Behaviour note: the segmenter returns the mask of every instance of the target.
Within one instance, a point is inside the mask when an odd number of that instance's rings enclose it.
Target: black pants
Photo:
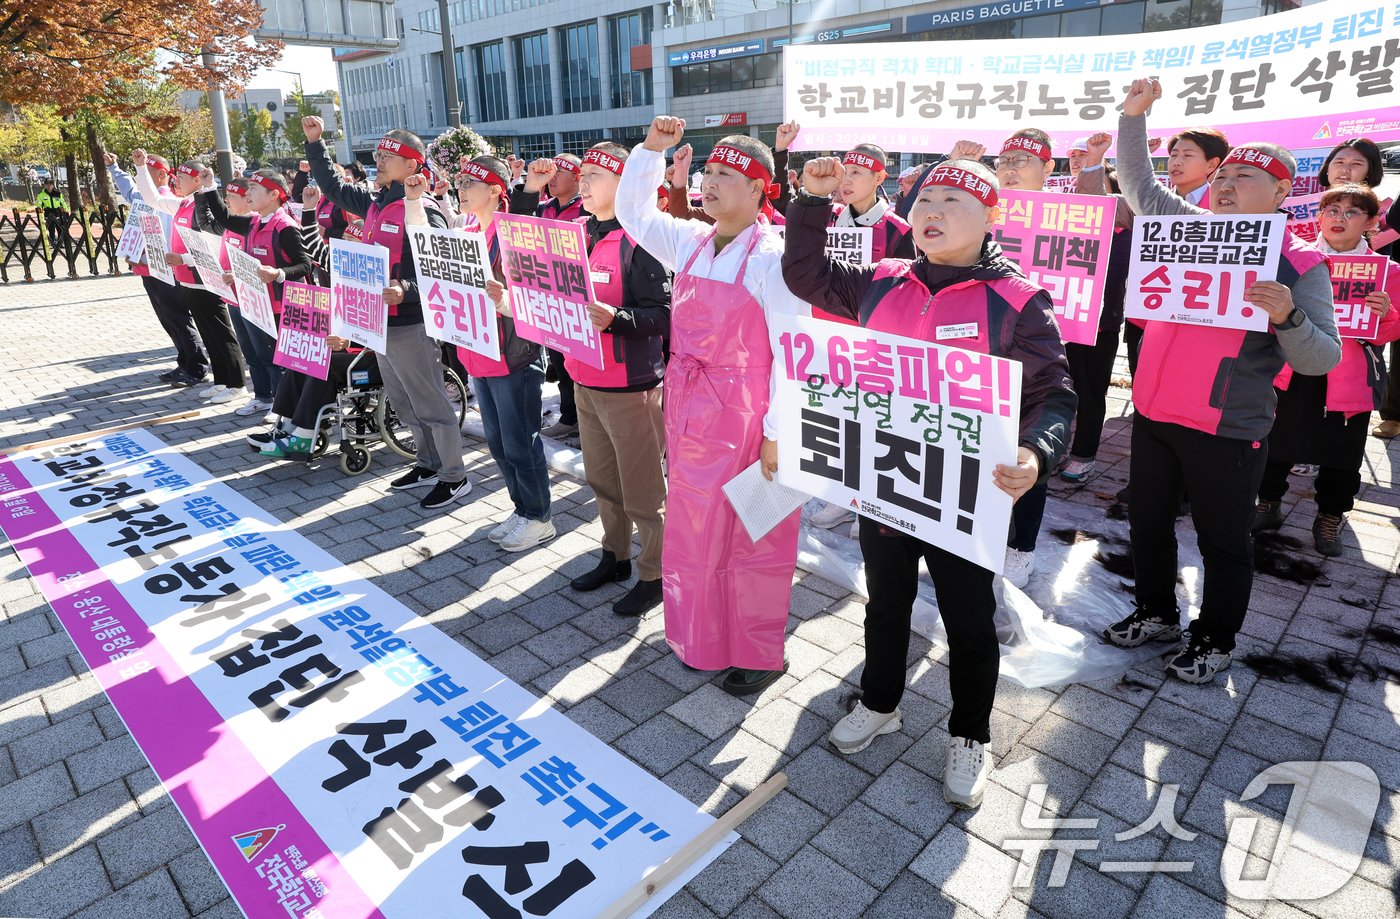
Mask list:
[[[1253,544],[1250,531],[1255,515],[1255,503],[1267,456],[1267,443],[1221,437],[1170,423],[1155,422],[1139,413],[1135,417],[1131,445],[1129,518],[1137,600],[1150,613],[1170,618],[1177,607],[1175,591],[1178,575],[1175,523],[1183,486],[1191,497],[1191,511],[1204,563],[1201,614],[1192,630],[1209,637],[1215,647],[1231,650],[1248,608],[1253,579]]]
[[[460,358],[457,347],[449,343],[442,343],[442,358],[443,366],[453,370],[465,386],[469,383],[469,375]]]
[[[874,712],[887,713],[896,709],[904,693],[912,609],[918,586],[918,561],[923,558],[931,575],[949,643],[950,692],[954,703],[948,726],[951,736],[969,738],[984,744],[990,742],[990,722],[999,671],[999,648],[994,623],[995,603],[992,571],[904,534],[884,530],[871,519],[860,518],[860,538],[869,595],[865,619],[866,660],[861,680],[863,704]]]
[[[1382,404],[1380,410],[1382,420],[1400,421],[1400,341],[1391,342],[1390,348],[1388,366],[1390,370]]]
[[[1048,497],[1048,478],[1036,484],[1016,501],[1012,508],[1011,527],[1007,544],[1010,548],[1025,552],[1033,552],[1036,546]]]
[[[1096,341],[1093,345],[1065,344],[1073,384],[1078,400],[1071,456],[1083,459],[1093,459],[1099,448],[1106,412],[1106,393],[1110,383],[1119,342],[1118,326],[1099,330]]]
[[[558,383],[560,396],[560,422],[569,425],[578,425],[578,417],[574,389],[574,383],[566,368],[564,357],[560,352],[547,349],[550,368]]]
[[[225,304],[216,294],[200,288],[182,287],[181,291],[190,316],[199,332],[211,363],[214,384],[232,387],[241,387],[245,385],[239,345]]]
[[[1127,353],[1131,375],[1135,376],[1139,358],[1144,331],[1142,327],[1125,321],[1123,337],[1127,347]]]
[[[296,427],[314,429],[320,409],[335,402],[338,390],[345,384],[347,369],[357,356],[344,350],[331,353],[328,379],[322,380],[290,369],[281,376],[273,401],[273,412],[285,418],[290,418]],[[367,353],[356,365],[357,371],[372,369],[377,361],[374,353]]]
[[[1362,480],[1360,469],[1364,457],[1370,421],[1369,413],[1362,413],[1343,420],[1340,413],[1328,412],[1324,422],[1329,442],[1327,453],[1336,461],[1321,463],[1315,482],[1316,504],[1320,514],[1340,516],[1352,511]],[[1294,459],[1287,457],[1269,455],[1259,490],[1260,500],[1279,501],[1288,491],[1288,478]],[[1345,461],[1338,457],[1337,453],[1345,453]]]
[[[149,276],[142,276],[142,281],[158,320],[175,347],[177,354],[177,368],[197,378],[202,378],[208,370],[209,364],[201,343],[198,339],[190,311],[179,288],[165,284]]]

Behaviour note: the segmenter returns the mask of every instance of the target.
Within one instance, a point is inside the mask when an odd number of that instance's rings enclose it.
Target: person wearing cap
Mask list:
[[[176,349],[176,366],[158,375],[159,380],[180,387],[190,387],[203,382],[208,370],[209,363],[198,337],[188,308],[177,289],[152,277],[143,252],[138,261],[129,263],[133,274],[140,277],[157,319]],[[104,153],[104,162],[118,192],[131,204],[146,201],[130,176],[119,167],[116,156]],[[168,186],[170,168],[164,158],[153,154],[147,154],[146,169],[155,187]],[[156,211],[166,235],[170,233],[171,216],[163,211]]]
[[[228,206],[215,189],[213,172],[206,169],[200,198],[213,216],[214,224],[222,233],[238,235],[240,242],[235,246],[260,261],[259,277],[266,284],[275,316],[280,317],[284,284],[288,281],[313,281],[313,263],[305,251],[301,231],[285,207],[290,193],[283,177],[273,170],[263,169],[253,173],[243,185],[245,192],[241,196],[231,187],[229,202],[242,201]],[[275,364],[276,338],[239,316],[236,329],[254,387],[254,399],[235,413],[244,415],[261,414],[270,411],[284,369]],[[296,431],[286,441],[269,443],[261,452],[266,456],[308,458],[314,432]],[[244,215],[234,214],[234,207],[247,207]]]
[[[440,343],[426,335],[416,270],[405,225],[404,178],[418,174],[427,159],[423,140],[408,131],[392,130],[381,139],[374,154],[382,189],[372,192],[346,182],[337,176],[322,137],[325,125],[317,115],[302,119],[306,155],[313,176],[322,194],[347,213],[363,217],[363,242],[386,248],[389,262],[389,284],[384,291],[384,302],[388,310],[386,348],[377,357],[386,392],[398,418],[410,429],[417,451],[414,467],[390,483],[391,490],[430,489],[419,503],[424,510],[445,507],[470,493],[456,412],[445,392]],[[436,206],[427,208],[427,224],[445,228],[447,222]]]
[[[841,182],[842,164],[835,158],[820,158],[806,163],[802,194],[789,206],[782,274],[792,292],[820,308],[869,328],[939,343],[941,326],[973,327],[975,336],[951,342],[963,348],[1021,362],[1022,379],[1017,463],[994,467],[995,485],[1018,502],[1047,477],[1064,451],[1075,399],[1050,295],[1026,279],[1018,266],[1005,256],[991,233],[999,218],[998,178],[976,159],[952,159],[929,170],[910,212],[916,259],[887,259],[874,266],[856,266],[827,257],[825,250],[829,197]],[[848,756],[865,749],[876,737],[900,730],[912,615],[922,558],[932,579],[949,644],[949,679],[952,702],[943,785],[944,800],[960,808],[978,807],[994,762],[987,749],[1000,657],[995,624],[994,574],[990,570],[872,518],[862,516],[859,534],[869,598],[865,614],[865,664],[861,679],[862,697],[829,734],[831,745]]]
[[[66,201],[51,177],[43,181],[41,190],[35,198],[35,208],[43,213],[44,221],[48,231],[51,246],[57,249],[64,234],[68,209]]]
[[[1088,136],[1075,139],[1067,151],[1067,165],[1070,178],[1076,179],[1086,162],[1088,154]]]
[[[896,198],[896,208],[913,194],[919,175],[924,167],[918,166],[908,166],[901,172],[897,180],[899,192]]]
[[[245,397],[243,368],[236,335],[228,309],[220,297],[203,284],[177,227],[217,233],[207,208],[195,199],[201,183],[202,164],[193,161],[180,164],[173,174],[174,191],[164,187],[157,189],[145,167],[146,152],[138,148],[133,153],[136,181],[144,199],[154,208],[171,216],[171,229],[166,260],[210,359],[213,372],[213,384],[198,394],[216,405]]]
[[[1325,256],[1287,230],[1274,279],[1258,280],[1243,291],[1244,300],[1268,314],[1269,329],[1258,331],[1147,321],[1132,395],[1136,412],[1132,431],[1129,510],[1130,537],[1136,580],[1135,611],[1103,632],[1105,640],[1123,647],[1180,639],[1183,631],[1176,595],[1178,570],[1175,520],[1183,487],[1191,495],[1191,511],[1205,568],[1200,616],[1191,624],[1189,641],[1167,666],[1169,671],[1187,682],[1204,683],[1229,666],[1237,635],[1247,612],[1254,574],[1251,531],[1277,400],[1273,382],[1287,361],[1295,373],[1322,376],[1337,366],[1342,352],[1333,314],[1332,287]],[[1291,192],[1296,163],[1292,155],[1274,143],[1256,142],[1233,147],[1211,179],[1211,212],[1234,215],[1273,214]],[[1119,183],[1134,214],[1170,215],[1210,213],[1161,187],[1154,177],[1147,147],[1146,112],[1163,91],[1156,79],[1134,80],[1121,108],[1118,137]]]
[[[737,696],[761,691],[785,673],[784,644],[800,523],[796,511],[755,544],[722,492],[723,485],[756,463],[769,480],[777,468],[776,420],[769,411],[774,378],[767,316],[776,313],[810,315],[809,307],[782,282],[781,241],[759,221],[761,205],[779,195],[772,156],[766,145],[746,135],[728,135],[714,147],[705,165],[701,196],[713,226],[660,213],[653,204],[654,190],[665,172],[665,150],[682,142],[685,120],[659,115],[626,162],[616,197],[616,212],[623,229],[673,274],[670,357],[666,372],[664,400],[668,489],[661,567],[667,642],[685,665],[702,670],[727,670],[721,688]]]
[[[595,567],[573,579],[571,588],[582,593],[631,578],[632,534],[635,525],[642,548],[636,559],[638,580],[612,607],[616,615],[639,616],[662,603],[661,563],[667,487],[663,471],[664,429],[661,385],[666,367],[665,342],[670,329],[671,274],[624,231],[616,216],[616,192],[629,152],[625,146],[605,141],[588,150],[582,160],[580,191],[588,214],[585,225],[589,264],[597,300],[589,309],[589,317],[602,339],[603,367],[597,368],[569,356],[565,364],[577,387],[580,434],[586,481],[593,490],[603,532],[601,557]]]

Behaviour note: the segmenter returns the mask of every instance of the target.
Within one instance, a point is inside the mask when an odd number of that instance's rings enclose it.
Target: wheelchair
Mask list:
[[[314,460],[328,453],[333,442],[339,440],[340,466],[343,472],[353,476],[365,473],[371,465],[370,445],[380,441],[394,453],[407,460],[415,459],[416,449],[411,432],[398,418],[389,400],[376,362],[364,358],[370,351],[364,350],[347,366],[344,383],[338,387],[336,402],[325,405],[319,411],[315,428],[316,433],[309,459]],[[454,370],[444,366],[443,382],[446,394],[457,410],[457,423],[459,427],[464,419],[468,403],[466,386]]]

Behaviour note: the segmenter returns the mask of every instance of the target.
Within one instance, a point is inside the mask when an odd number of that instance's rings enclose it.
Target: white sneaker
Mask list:
[[[269,410],[263,417],[263,421],[268,424],[277,424],[282,420],[281,416]]]
[[[823,502],[822,506],[808,517],[808,522],[815,527],[825,529],[833,529],[848,521],[854,514],[847,508],[836,504]]]
[[[555,537],[557,532],[554,523],[547,521],[538,521],[522,518],[519,523],[499,544],[502,549],[509,552],[520,552],[542,544]]]
[[[230,402],[241,397],[246,396],[246,391],[240,387],[220,387],[219,391],[209,398],[209,401],[214,404],[221,404]]]
[[[1028,584],[1035,567],[1035,556],[1033,552],[1025,552],[1008,547],[1006,550],[1003,577],[1019,589],[1024,589]]]
[[[1297,464],[1292,466],[1290,471],[1292,475],[1302,477],[1312,477],[1318,475],[1319,470],[1319,466],[1315,464]]]
[[[519,524],[522,518],[512,512],[507,518],[491,530],[488,534],[488,539],[494,543],[499,543],[509,535]]]
[[[857,701],[852,711],[838,722],[829,735],[830,743],[843,754],[851,755],[866,749],[876,736],[897,732],[902,726],[902,715],[898,707],[891,713],[884,714],[873,712]]]
[[[219,384],[214,384],[202,390],[198,393],[199,398],[209,399],[223,391],[226,387]]]
[[[234,411],[234,414],[238,416],[247,416],[267,411],[266,406],[255,399],[249,401]]]
[[[992,757],[986,753],[982,744],[968,738],[952,737],[950,739],[943,780],[943,793],[946,802],[960,808],[970,809],[980,806],[987,778],[992,770]]]
[[[1075,483],[1085,482],[1095,470],[1096,466],[1095,458],[1083,459],[1071,457],[1059,475],[1063,480]]]

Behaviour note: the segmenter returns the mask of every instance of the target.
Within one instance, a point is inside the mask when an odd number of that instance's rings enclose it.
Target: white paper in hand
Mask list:
[[[761,461],[756,461],[723,486],[723,490],[753,542],[757,543],[769,532],[805,503],[809,496],[804,493],[765,478],[761,470]]]

